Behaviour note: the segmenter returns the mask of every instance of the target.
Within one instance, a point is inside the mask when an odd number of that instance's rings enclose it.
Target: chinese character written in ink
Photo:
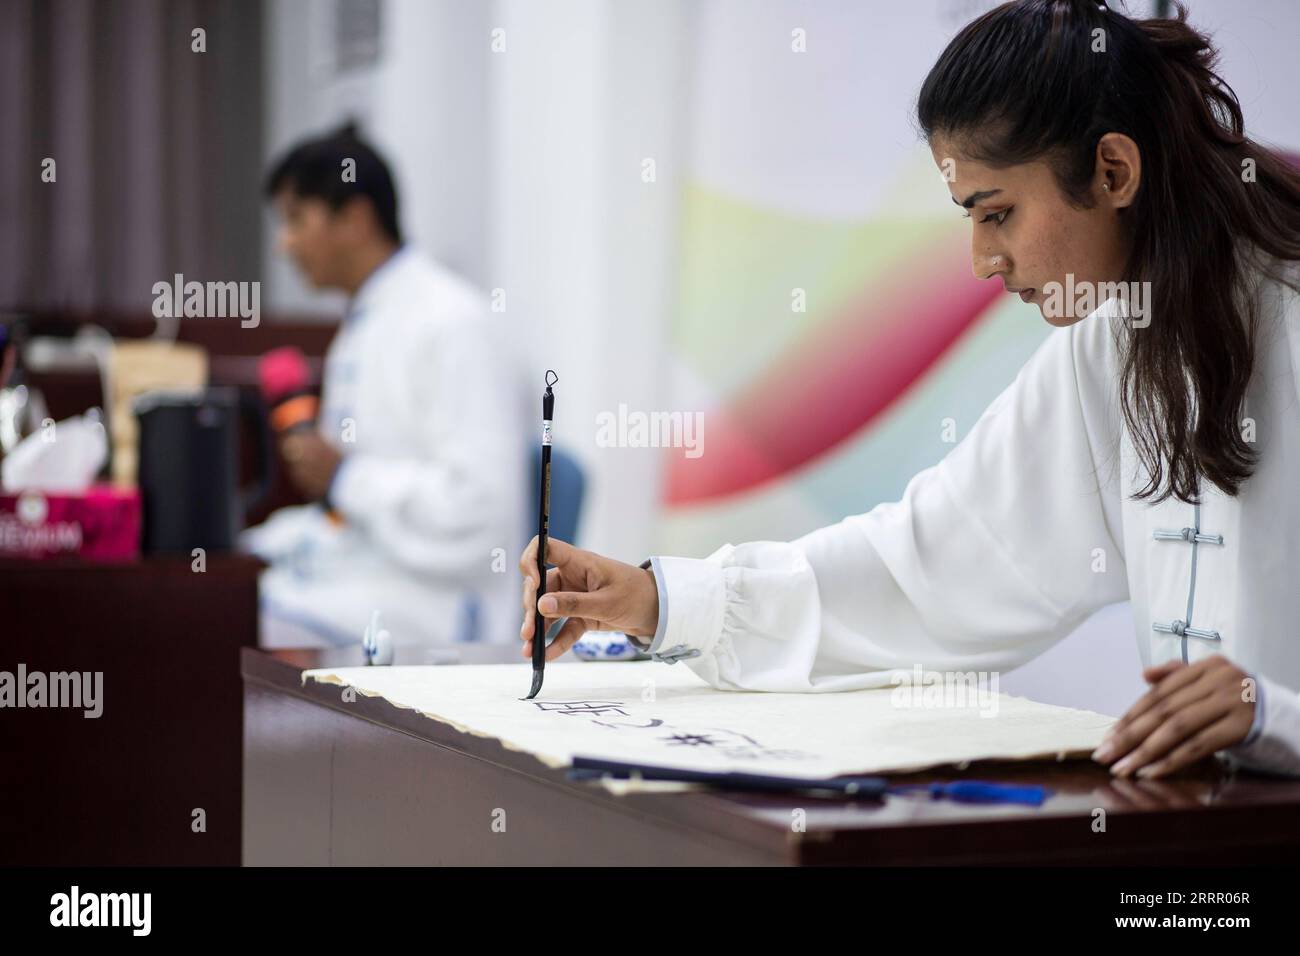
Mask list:
[[[532,702],[542,711],[549,711],[567,715],[600,716],[610,714],[624,717],[628,716],[621,702],[609,701],[581,701],[561,702],[536,701]]]
[[[709,735],[697,734],[677,734],[665,739],[670,746],[706,746],[710,747],[717,746],[719,742]]]

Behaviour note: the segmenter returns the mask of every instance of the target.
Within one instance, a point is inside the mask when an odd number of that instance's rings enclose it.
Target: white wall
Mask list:
[[[506,31],[507,53],[494,56],[492,259],[496,284],[507,290],[508,310],[526,345],[539,395],[544,370],[552,366],[562,379],[557,387],[556,442],[579,457],[591,480],[581,531],[584,545],[629,561],[647,555],[659,496],[658,456],[595,447],[596,415],[625,401],[637,407],[659,407],[666,331],[674,296],[677,201],[689,10],[686,1],[614,4],[593,0],[509,0],[498,5],[496,22]],[[641,182],[641,160],[655,157],[659,175],[655,184]]]
[[[264,137],[266,165],[301,138],[325,132],[350,117],[358,120],[362,132],[390,161],[397,182],[403,227],[409,240],[481,285],[487,280],[488,220],[484,212],[487,205],[489,140],[486,32],[492,5],[444,0],[386,0],[382,6],[380,56],[373,68],[338,72],[331,61],[334,3],[323,0],[275,0],[267,5],[265,39],[267,96]],[[264,246],[264,303],[267,310],[341,312],[341,297],[311,292],[272,247],[272,220],[268,212]]]

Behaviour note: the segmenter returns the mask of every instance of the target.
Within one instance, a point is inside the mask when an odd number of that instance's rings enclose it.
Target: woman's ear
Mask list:
[[[1141,180],[1141,156],[1137,144],[1125,134],[1110,132],[1102,136],[1096,148],[1094,193],[1112,208],[1119,209],[1130,206],[1134,202]]]

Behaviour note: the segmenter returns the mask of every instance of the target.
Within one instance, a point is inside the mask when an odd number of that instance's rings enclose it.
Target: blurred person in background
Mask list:
[[[484,294],[402,241],[395,183],[383,159],[349,127],[299,144],[273,164],[264,189],[280,220],[278,244],[314,288],[343,290],[349,297],[348,309],[324,360],[319,417],[313,426],[281,432],[280,450],[293,484],[311,504],[281,509],[263,524],[244,532],[243,545],[271,564],[261,581],[261,643],[264,647],[337,645],[358,643],[376,610],[395,646],[448,644],[460,640],[510,640],[504,623],[510,588],[505,559],[525,537],[526,463],[523,395],[508,344],[498,331]],[[481,610],[476,625],[466,623],[469,604]]]

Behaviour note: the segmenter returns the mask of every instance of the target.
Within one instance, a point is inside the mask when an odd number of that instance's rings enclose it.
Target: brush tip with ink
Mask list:
[[[533,673],[533,677],[531,689],[527,696],[520,700],[531,700],[537,695],[541,688],[543,682],[544,672],[542,669],[534,668]]]

